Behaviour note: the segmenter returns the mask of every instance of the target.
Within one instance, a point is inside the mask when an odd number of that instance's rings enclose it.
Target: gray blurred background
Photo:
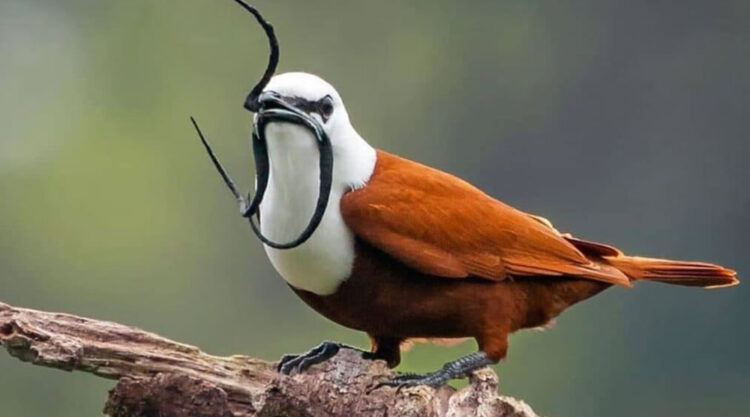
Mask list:
[[[560,230],[614,244],[633,254],[713,261],[740,270],[740,278],[750,278],[748,247],[750,220],[748,109],[750,102],[750,1],[731,1],[347,1],[256,1],[275,26],[281,42],[281,71],[302,70],[319,74],[338,88],[359,131],[373,145],[455,173],[518,208],[550,218]],[[365,336],[329,322],[304,306],[277,276],[202,151],[187,119],[195,114],[232,172],[247,189],[253,170],[247,142],[251,116],[241,107],[244,97],[265,66],[266,41],[256,24],[229,0],[94,1],[1,0],[0,15],[0,300],[11,304],[68,312],[140,326],[217,354],[247,353],[271,360],[330,338],[366,346]],[[715,292],[645,283],[632,290],[613,289],[566,312],[552,330],[514,335],[508,360],[497,367],[503,392],[525,399],[541,413],[559,417],[602,416],[750,416],[750,333],[748,323],[750,285]],[[0,413],[1,417],[98,416],[110,381],[23,365],[0,352]],[[406,354],[401,370],[427,371],[476,348],[472,342],[453,348],[419,346]]]

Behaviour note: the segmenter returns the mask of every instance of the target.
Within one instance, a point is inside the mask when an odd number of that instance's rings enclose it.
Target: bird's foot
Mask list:
[[[342,348],[346,348],[356,350],[362,352],[364,358],[369,360],[369,352],[361,351],[360,349],[337,342],[331,341],[324,341],[307,352],[298,355],[292,354],[287,354],[281,357],[277,366],[277,370],[281,373],[287,375],[291,374],[293,371],[302,372],[314,365],[322,363],[336,355]]]
[[[464,378],[467,377],[474,371],[494,363],[484,352],[478,352],[447,363],[440,369],[436,371],[424,374],[414,373],[403,373],[393,378],[379,383],[377,387],[385,386],[396,387],[400,388],[419,385],[438,386],[443,385],[452,379]]]

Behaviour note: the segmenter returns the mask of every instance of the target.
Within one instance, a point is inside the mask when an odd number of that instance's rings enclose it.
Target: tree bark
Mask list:
[[[521,401],[497,395],[498,377],[489,367],[477,372],[471,377],[469,386],[457,391],[447,386],[435,388],[422,386],[398,390],[390,387],[372,388],[380,381],[393,375],[383,361],[365,361],[359,352],[344,348],[334,358],[303,373],[287,376],[276,373],[273,363],[245,356],[218,357],[207,354],[195,347],[175,342],[149,332],[116,323],[89,319],[66,314],[46,312],[13,307],[0,302],[0,343],[13,356],[25,362],[70,371],[81,371],[118,381],[110,393],[103,412],[112,417],[182,417],[186,416],[215,417],[287,416],[291,417],[324,416],[343,417],[364,416],[537,417],[530,407]]]

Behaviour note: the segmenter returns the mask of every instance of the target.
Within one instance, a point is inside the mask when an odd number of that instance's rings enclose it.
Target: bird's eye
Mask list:
[[[320,101],[320,105],[319,107],[321,116],[326,122],[332,114],[334,110],[334,105],[333,100],[330,96],[326,96]]]

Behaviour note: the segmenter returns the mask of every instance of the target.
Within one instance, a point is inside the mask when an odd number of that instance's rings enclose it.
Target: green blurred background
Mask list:
[[[281,71],[302,70],[319,74],[338,88],[359,131],[373,145],[456,173],[518,208],[549,217],[563,231],[618,245],[630,253],[715,261],[749,274],[748,237],[750,222],[748,110],[750,103],[750,1],[731,1],[377,1],[256,1],[281,36]],[[189,124],[188,115],[196,116],[235,175],[247,189],[253,169],[247,142],[250,119],[241,102],[265,66],[266,41],[256,24],[229,0],[94,1],[1,0],[0,15],[0,300],[11,304],[68,312],[136,325],[218,354],[247,353],[271,360],[330,338],[366,346],[365,336],[328,322],[300,302],[274,271],[205,156]],[[514,335],[508,360],[497,367],[503,392],[525,399],[541,413],[562,417],[597,416],[750,416],[750,376],[749,285],[714,292],[644,283],[631,290],[613,289],[566,312],[552,330]],[[97,416],[111,381],[23,365],[0,352],[0,417]],[[419,346],[406,354],[401,370],[427,371],[475,348],[473,342],[454,348]]]

